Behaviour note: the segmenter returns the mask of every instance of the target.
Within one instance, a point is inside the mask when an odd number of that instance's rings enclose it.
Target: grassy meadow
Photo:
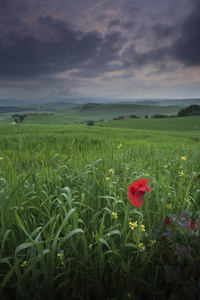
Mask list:
[[[1,299],[100,299],[198,299],[200,292],[200,238],[199,234],[200,222],[200,145],[199,116],[190,118],[150,119],[131,119],[96,123],[92,127],[84,125],[6,124],[0,124],[0,291]],[[128,188],[134,181],[146,177],[152,190],[145,194],[141,208],[133,206],[128,197]]]
[[[141,130],[166,131],[170,131],[176,134],[176,132],[186,132],[191,136],[195,135],[199,136],[200,128],[200,117],[198,116],[192,116],[194,117],[164,118],[149,118],[143,119],[137,118],[131,119],[131,118],[119,120],[114,120],[101,122],[97,122],[95,126],[108,127],[115,128],[134,129]]]

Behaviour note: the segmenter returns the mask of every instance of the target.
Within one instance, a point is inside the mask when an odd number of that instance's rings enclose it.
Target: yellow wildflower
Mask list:
[[[145,173],[145,177],[146,175],[147,177],[151,175],[149,173]]]
[[[90,250],[92,250],[92,246],[94,245],[90,244],[89,246]]]
[[[168,168],[168,165],[164,165],[164,168]]]
[[[107,235],[108,236],[110,236],[109,232]]]
[[[185,158],[187,157],[183,156],[182,155],[181,160],[185,161],[187,159]]]
[[[111,169],[110,168],[109,173],[114,173],[113,169]]]
[[[136,228],[138,226],[137,221],[133,222],[129,222],[129,226],[131,229],[132,230]]]
[[[24,261],[21,265],[21,267],[25,267],[27,263],[27,261]]]
[[[112,211],[113,218],[117,219],[118,217],[117,218],[117,213],[113,212]]]
[[[61,253],[60,253],[57,254],[57,255],[60,259],[61,261],[63,256]]]
[[[184,173],[182,169],[180,173],[179,171],[179,175],[181,178],[184,174]]]
[[[123,145],[121,144],[116,148],[120,149]]]
[[[104,179],[109,180],[110,180],[110,177],[107,177]]]
[[[150,240],[150,242],[149,246],[153,246],[156,242],[156,240]]]
[[[143,243],[139,243],[141,244],[138,244],[138,247],[139,251],[144,251],[145,249],[145,247]]]
[[[191,203],[190,198],[186,197],[188,198],[184,198],[184,199],[186,202]]]
[[[63,254],[59,253],[57,253],[57,255],[60,259],[61,260],[61,264],[64,265],[63,259],[61,258],[63,258]]]
[[[167,204],[166,207],[167,209],[171,209],[172,205]]]
[[[0,160],[4,159],[2,158],[4,157],[0,157]]]
[[[145,232],[145,225],[141,225],[141,231],[144,232]]]

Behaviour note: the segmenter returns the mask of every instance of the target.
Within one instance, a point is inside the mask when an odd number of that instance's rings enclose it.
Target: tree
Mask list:
[[[87,126],[94,126],[94,120],[88,120],[87,122]]]

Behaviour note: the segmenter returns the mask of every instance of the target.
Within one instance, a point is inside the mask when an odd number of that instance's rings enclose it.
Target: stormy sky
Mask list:
[[[85,97],[106,99],[145,98],[200,98],[200,0],[59,0],[0,0],[0,99],[17,99],[28,100],[32,99],[58,101],[73,98]]]

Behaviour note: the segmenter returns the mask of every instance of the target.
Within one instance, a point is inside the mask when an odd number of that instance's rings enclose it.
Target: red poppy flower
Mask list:
[[[194,229],[196,225],[196,223],[191,221],[190,220],[190,225],[191,229]]]
[[[145,178],[143,179],[141,179],[137,180],[130,185],[128,191],[128,196],[130,200],[130,201],[133,205],[137,207],[141,207],[143,203],[143,198],[144,194],[152,189],[151,187],[147,186],[147,183],[149,183],[149,180]]]
[[[165,224],[171,226],[170,218],[169,217],[165,217]]]

